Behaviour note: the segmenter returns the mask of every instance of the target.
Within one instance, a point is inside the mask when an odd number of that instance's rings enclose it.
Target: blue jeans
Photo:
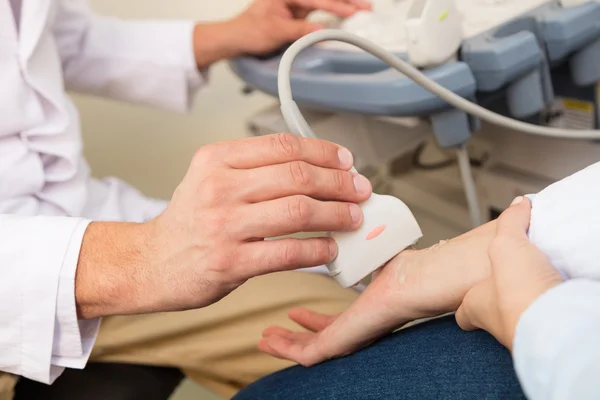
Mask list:
[[[266,377],[252,384],[235,396],[233,400],[318,400],[341,399],[345,400],[434,399],[471,399],[475,400],[494,399],[526,399],[514,372],[510,353],[491,336],[483,331],[473,332],[463,332],[456,324],[452,316],[440,319],[412,327],[384,338],[375,344],[351,356],[331,361],[309,368],[295,366]]]

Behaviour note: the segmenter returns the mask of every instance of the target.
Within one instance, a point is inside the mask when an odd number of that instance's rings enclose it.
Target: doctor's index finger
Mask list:
[[[297,161],[302,161],[319,167],[348,170],[353,166],[353,156],[349,150],[334,143],[322,140],[305,138],[287,133],[276,134],[256,137],[235,141],[224,144],[223,161],[230,167],[236,169],[251,169]]]

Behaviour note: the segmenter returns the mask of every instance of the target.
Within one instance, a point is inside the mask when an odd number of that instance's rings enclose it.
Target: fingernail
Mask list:
[[[348,168],[352,167],[353,161],[353,157],[351,153],[348,149],[342,148],[340,148],[338,152],[338,157],[341,164],[343,168]]]
[[[352,221],[356,224],[360,223],[362,219],[362,211],[358,205],[354,204],[350,204],[349,207]]]
[[[355,174],[353,180],[356,192],[361,193],[359,194],[364,194],[368,193],[372,191],[372,186],[369,180],[365,177],[359,174]]]
[[[515,198],[510,205],[511,206],[518,204],[524,199],[523,196],[519,196]]]
[[[334,240],[330,240],[329,247],[330,255],[333,260],[337,255],[337,245]]]

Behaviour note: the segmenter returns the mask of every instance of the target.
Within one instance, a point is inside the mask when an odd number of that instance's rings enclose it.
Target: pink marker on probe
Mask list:
[[[382,233],[386,229],[386,225],[381,225],[372,230],[366,237],[366,240],[370,240],[374,239]]]

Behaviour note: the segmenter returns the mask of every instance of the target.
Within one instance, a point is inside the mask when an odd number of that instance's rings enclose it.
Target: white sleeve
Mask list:
[[[600,399],[600,342],[597,337],[600,330],[600,283],[587,280],[571,280],[550,290],[534,302],[523,314],[518,324],[513,345],[513,355],[517,374],[527,397],[532,400],[553,400],[572,399],[583,400]]]
[[[513,351],[516,371],[527,395],[531,400],[588,399],[600,399],[600,343],[597,339],[597,334],[600,330],[600,281],[600,247],[596,242],[600,234],[600,184],[600,162],[561,180],[532,196],[532,211],[529,232],[530,239],[550,260],[567,282],[547,292],[534,302],[521,318],[516,330]]]
[[[87,361],[100,324],[99,319],[78,323],[75,306],[74,279],[81,243],[89,221],[77,218],[59,217],[0,215],[0,319],[0,370],[45,383],[52,383],[60,374],[65,367],[83,367]]]
[[[190,110],[195,93],[205,83],[207,72],[197,70],[193,48],[193,31],[195,24],[191,21],[128,21],[92,14],[85,0],[59,0],[57,7],[57,11],[53,27],[53,31],[62,61],[65,83],[69,90],[96,95],[183,112]]]
[[[600,280],[600,247],[597,243],[600,233],[600,172],[600,163],[596,163],[546,188],[532,198],[532,209],[529,236],[532,242],[543,252],[547,255],[552,263],[566,279],[573,278],[584,278]]]

